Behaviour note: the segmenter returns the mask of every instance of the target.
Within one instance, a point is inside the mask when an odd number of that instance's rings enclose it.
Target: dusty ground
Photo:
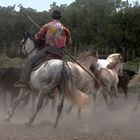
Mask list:
[[[137,111],[131,111],[136,101],[137,94],[133,94],[126,102],[123,97],[119,97],[116,101],[116,108],[111,111],[107,110],[105,105],[101,99],[97,105],[96,111],[93,111],[93,107],[92,105],[87,108],[83,110],[81,119],[77,119],[77,108],[73,108],[75,109],[69,115],[64,112],[59,122],[58,128],[55,130],[52,129],[52,124],[54,121],[56,114],[52,115],[51,110],[51,106],[48,106],[44,111],[40,112],[32,126],[26,126],[24,125],[27,121],[31,115],[30,106],[27,106],[24,111],[17,110],[15,114],[9,123],[4,122],[4,116],[7,112],[3,109],[0,110],[1,115],[0,116],[0,140],[140,140],[140,105]],[[67,103],[64,105],[67,106]]]

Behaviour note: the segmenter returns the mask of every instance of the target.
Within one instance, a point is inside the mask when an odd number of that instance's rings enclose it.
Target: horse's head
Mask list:
[[[37,47],[36,49],[33,38],[34,35],[32,33],[26,32],[28,33],[24,33],[23,37],[24,37],[21,42],[21,46],[18,52],[19,54],[20,52],[20,56],[23,57],[28,57],[29,58],[33,56],[33,54],[34,56],[37,51]]]
[[[107,57],[108,62],[109,60],[109,65],[108,63],[107,68],[111,69],[115,69],[117,71],[118,75],[122,75],[123,73],[123,65],[122,61],[123,63],[123,58],[121,54],[119,53],[115,54],[112,54]]]
[[[106,60],[107,60],[111,63],[121,62],[122,64],[123,59],[122,55],[119,53],[114,53],[116,54],[112,54],[108,56]]]
[[[97,62],[98,56],[96,51],[94,50],[86,52],[85,52],[81,54],[80,55],[78,61],[85,66],[85,67],[90,68],[91,65],[95,67],[97,67]]]

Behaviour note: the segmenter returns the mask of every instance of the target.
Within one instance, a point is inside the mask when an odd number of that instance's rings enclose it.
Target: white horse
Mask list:
[[[88,93],[93,91],[93,85],[95,81],[92,77],[88,75],[86,71],[77,64],[72,62],[65,62],[61,60],[57,59],[52,59],[47,61],[43,64],[36,70],[32,71],[30,78],[31,84],[35,92],[39,93],[39,100],[38,102],[36,111],[35,111],[27,124],[31,124],[34,120],[38,112],[41,108],[45,97],[53,93],[53,91],[57,88],[62,97],[61,101],[59,105],[59,109],[55,123],[55,127],[57,126],[58,120],[63,107],[63,104],[65,97],[74,105],[84,106],[88,104],[89,103],[89,99],[87,95],[84,93]],[[86,52],[82,54],[78,61],[81,65],[89,71],[91,71],[89,69],[91,65],[95,67],[96,67],[97,63],[97,56],[95,51],[90,51],[92,52]],[[34,42],[28,36],[24,41],[20,50],[20,52],[29,58],[33,56],[37,51],[37,49],[34,45]],[[20,93],[14,104],[10,109],[8,113],[5,117],[5,120],[10,120],[10,119],[13,115],[16,108],[21,101],[29,94],[29,90],[28,90],[24,88],[20,88]]]
[[[110,106],[109,102],[108,104],[108,99],[109,95],[111,97],[116,97],[118,92],[118,86],[117,86],[119,81],[118,76],[119,75],[121,75],[123,71],[122,55],[119,53],[115,53],[117,54],[112,54],[108,56],[106,60],[102,61],[105,64],[101,65],[102,63],[99,64],[99,62],[102,62],[100,61],[99,60],[98,58],[98,69],[97,70],[91,67],[92,72],[93,72],[96,77],[104,86],[107,90],[105,90],[98,85],[98,83],[96,83],[95,94],[93,95],[95,95],[94,99],[95,99],[97,91],[101,91],[100,93],[103,95],[107,105],[108,105],[109,108]],[[111,92],[108,92],[109,91]]]

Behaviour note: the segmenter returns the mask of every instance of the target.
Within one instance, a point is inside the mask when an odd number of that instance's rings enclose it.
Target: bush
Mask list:
[[[14,58],[9,58],[5,53],[1,53],[0,56],[0,67],[20,67],[22,64],[23,66],[24,60],[16,57]]]

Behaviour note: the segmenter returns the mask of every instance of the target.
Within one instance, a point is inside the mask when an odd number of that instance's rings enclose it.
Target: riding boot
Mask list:
[[[16,82],[14,86],[20,88],[28,88],[29,86],[30,76],[32,69],[33,65],[32,67],[32,63],[28,62],[26,66],[23,70],[21,74],[20,80],[17,82]]]

